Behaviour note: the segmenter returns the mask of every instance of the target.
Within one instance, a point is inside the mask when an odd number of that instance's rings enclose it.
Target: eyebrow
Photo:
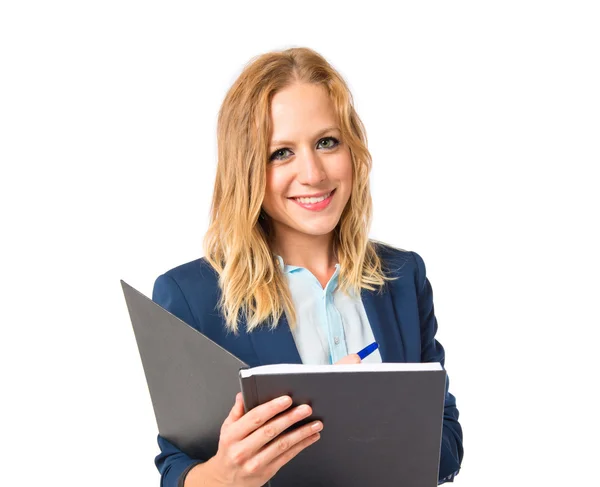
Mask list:
[[[335,130],[340,131],[339,127],[335,126],[334,126],[323,129],[319,132],[315,134],[314,138],[317,138],[330,131],[334,131]],[[271,143],[271,147],[277,146],[280,145],[293,145],[293,142],[282,140],[273,140]]]

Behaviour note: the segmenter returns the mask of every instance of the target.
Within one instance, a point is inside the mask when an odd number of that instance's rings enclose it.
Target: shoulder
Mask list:
[[[156,281],[166,278],[173,279],[181,288],[212,286],[217,285],[218,279],[217,273],[204,257],[179,265],[161,274]]]
[[[190,324],[199,323],[197,317],[215,314],[215,308],[219,298],[218,274],[204,257],[180,265],[165,272],[156,278],[154,283],[152,300]]]
[[[391,277],[398,278],[395,282],[409,279],[419,286],[420,288],[424,282],[426,270],[424,260],[417,252],[395,247],[386,243],[371,239],[375,249],[382,262],[385,273]]]

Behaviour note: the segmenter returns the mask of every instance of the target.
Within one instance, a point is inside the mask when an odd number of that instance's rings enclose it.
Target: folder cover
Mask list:
[[[236,394],[240,392],[238,376],[239,370],[247,365],[211,340],[121,280],[122,285],[144,370],[156,418],[159,434],[193,458],[210,458],[216,454],[221,426],[233,406]]]
[[[320,439],[304,450],[290,462],[282,467],[269,483],[271,487],[321,486],[326,487],[371,486],[437,487],[442,430],[446,373],[439,363],[381,363],[377,364],[334,365],[313,366],[305,365],[264,366],[240,371],[240,381],[247,410],[282,395],[290,395],[295,403],[291,407],[306,403],[312,406],[313,415],[301,424],[320,419],[324,424]]]

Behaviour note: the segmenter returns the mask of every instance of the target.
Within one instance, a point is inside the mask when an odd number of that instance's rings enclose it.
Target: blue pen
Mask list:
[[[363,349],[358,352],[357,353],[361,360],[363,360],[378,348],[378,344],[377,342],[373,342],[373,343],[369,345]]]

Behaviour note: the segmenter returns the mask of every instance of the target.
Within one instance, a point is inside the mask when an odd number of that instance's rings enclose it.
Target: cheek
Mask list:
[[[333,166],[334,178],[338,180],[343,181],[349,184],[352,184],[353,170],[351,157],[348,152],[347,154],[341,155],[339,159],[335,161],[335,165]]]
[[[265,200],[270,201],[285,194],[286,189],[287,185],[287,180],[284,171],[278,170],[278,168],[272,168],[267,171],[266,177]]]

